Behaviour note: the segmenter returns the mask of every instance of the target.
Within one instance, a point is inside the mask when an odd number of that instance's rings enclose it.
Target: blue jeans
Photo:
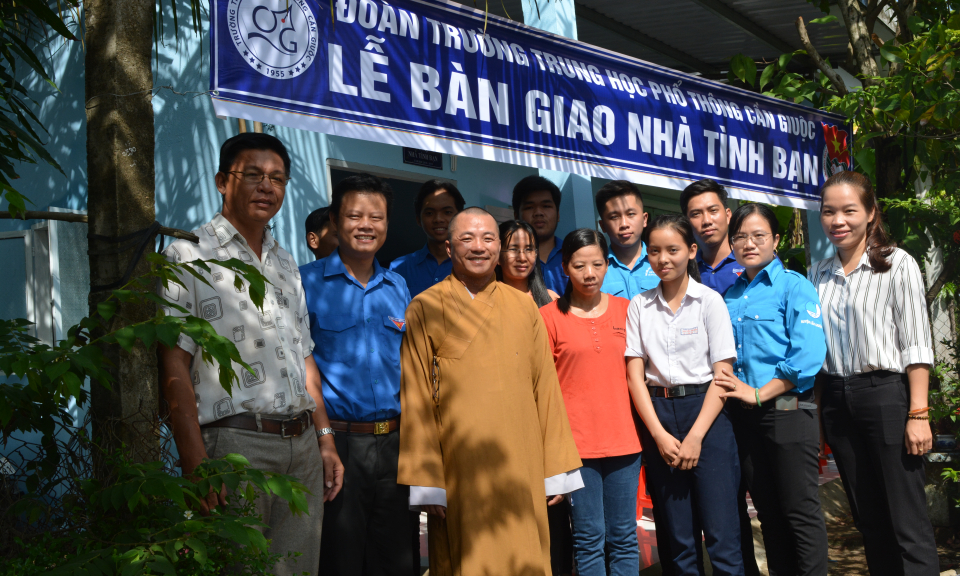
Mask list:
[[[737,497],[740,480],[740,464],[732,425],[725,408],[719,415],[703,439],[697,466],[688,471],[672,468],[663,460],[656,443],[644,425],[640,431],[645,455],[647,486],[654,502],[657,533],[664,529],[669,538],[670,558],[661,557],[661,562],[672,564],[676,576],[704,576],[701,535],[705,541],[714,574],[718,576],[743,576],[744,570],[741,552]],[[659,420],[666,431],[682,442],[694,424],[703,405],[704,394],[675,398],[652,397],[652,401]]]
[[[574,553],[579,576],[636,576],[640,571],[636,516],[637,496],[641,463],[641,453],[629,455],[594,459],[583,459],[581,471],[584,487],[570,495],[570,499]]]

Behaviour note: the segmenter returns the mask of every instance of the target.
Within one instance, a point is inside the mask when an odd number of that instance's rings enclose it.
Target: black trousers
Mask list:
[[[573,548],[569,500],[565,498],[562,502],[547,508],[548,518],[548,526],[550,534],[550,553],[553,576],[559,576],[572,574],[573,560]]]
[[[327,576],[419,576],[419,554],[413,543],[419,531],[419,514],[409,510],[409,487],[397,484],[397,470],[399,451],[399,430],[383,435],[337,432],[335,438],[337,450],[345,469],[342,490],[335,499],[325,504],[320,556],[320,574]]]
[[[815,410],[777,410],[772,406],[745,408],[738,401],[729,404],[741,461],[741,470],[760,520],[770,576],[825,576],[827,572],[827,534],[819,499],[818,485],[819,419]]]
[[[872,576],[937,576],[940,570],[933,529],[926,512],[924,461],[922,457],[908,455],[905,443],[905,427],[909,408],[907,376],[884,370],[844,379],[821,375],[822,409],[826,439],[834,454],[856,525],[863,536],[867,563]]]

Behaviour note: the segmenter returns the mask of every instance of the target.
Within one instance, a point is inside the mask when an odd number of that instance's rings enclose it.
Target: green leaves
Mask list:
[[[822,24],[834,22],[838,20],[837,16],[831,15],[825,16],[810,20],[808,24]]]
[[[117,453],[110,463],[113,481],[106,483],[91,481],[84,483],[82,498],[86,503],[76,505],[73,511],[87,520],[82,529],[65,535],[57,545],[61,555],[55,562],[41,563],[50,566],[49,575],[105,574],[138,576],[150,574],[219,574],[225,569],[251,575],[270,572],[279,557],[269,553],[269,544],[262,534],[263,522],[255,515],[254,500],[258,494],[273,494],[289,501],[292,510],[306,512],[305,488],[293,477],[251,469],[247,460],[240,455],[230,454],[219,460],[205,460],[193,471],[196,481],[173,475],[159,462],[133,464]],[[227,505],[220,507],[203,517],[195,507],[211,488],[227,485]]]
[[[730,74],[738,79],[742,82],[751,86],[755,85],[757,69],[754,60],[742,54],[737,54],[731,59],[730,66]]]

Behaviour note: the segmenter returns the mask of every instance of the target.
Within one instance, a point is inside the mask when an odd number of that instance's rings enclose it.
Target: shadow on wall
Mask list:
[[[85,89],[83,72],[84,52],[80,42],[54,38],[35,50],[58,88],[59,92],[25,66],[21,66],[17,71],[29,93],[40,104],[34,111],[47,133],[38,130],[38,134],[46,149],[61,166],[63,173],[41,160],[36,164],[19,164],[16,169],[21,178],[14,182],[15,187],[30,200],[27,209],[44,210],[50,206],[80,210],[86,209],[87,197]],[[35,222],[29,221],[1,220],[0,231],[27,229]],[[7,210],[7,203],[3,202],[0,209]],[[73,23],[68,21],[68,27],[73,28]]]
[[[237,119],[217,119],[208,91],[210,82],[209,15],[205,5],[201,18],[203,25],[202,35],[195,34],[190,23],[188,0],[177,0],[179,24],[179,43],[175,36],[171,5],[164,3],[165,22],[164,41],[160,46],[155,65],[155,86],[172,86],[173,90],[161,87],[154,98],[156,146],[156,204],[158,219],[165,225],[190,230],[197,228],[211,219],[221,206],[221,198],[213,181],[218,169],[219,149],[223,141],[239,132]],[[283,206],[273,222],[273,233],[283,247],[292,253],[300,265],[314,260],[305,247],[303,227],[310,212],[329,203],[322,191],[325,187],[325,160],[328,151],[325,135],[299,130],[268,127],[266,131],[280,137],[291,154],[292,180],[288,186]]]

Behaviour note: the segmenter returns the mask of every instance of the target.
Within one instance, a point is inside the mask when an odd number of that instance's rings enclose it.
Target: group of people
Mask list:
[[[915,261],[887,237],[869,180],[851,171],[832,176],[822,187],[821,223],[837,254],[812,266],[807,278],[784,267],[776,253],[781,231],[775,214],[763,204],[744,204],[731,213],[725,188],[709,178],[689,185],[680,196],[681,214],[659,215],[649,223],[640,189],[626,180],[607,183],[595,195],[600,231],[584,228],[556,238],[561,190],[538,175],[522,179],[512,191],[515,220],[499,223],[482,208],[468,207],[454,184],[437,180],[424,184],[412,208],[428,243],[384,268],[376,261],[393,213],[391,186],[370,174],[351,175],[335,185],[329,207],[308,216],[305,239],[318,260],[299,267],[271,235],[269,222],[280,210],[290,173],[290,156],[276,137],[248,132],[223,143],[216,183],[223,197],[223,210],[199,230],[200,244],[179,240],[164,251],[170,261],[239,259],[256,267],[270,282],[261,310],[226,268],[162,287],[169,315],[196,315],[234,342],[247,365],[229,395],[193,339],[184,334],[175,348],[161,350],[162,389],[186,476],[204,459],[240,452],[257,468],[295,475],[309,490],[309,517],[298,517],[274,494],[257,498],[272,552],[300,554],[276,565],[276,574],[407,575],[419,573],[419,513],[427,512],[431,576],[483,574],[538,575],[569,572],[567,542],[580,575],[636,575],[641,567],[635,525],[641,462],[653,507],[663,573],[686,576],[704,574],[703,544],[715,574],[758,575],[746,498],[748,491],[759,516],[770,575],[826,575],[827,535],[818,495],[818,463],[825,441],[833,451],[873,575],[938,575],[935,539],[926,513],[922,454],[932,447],[926,393],[933,354],[920,270]],[[226,493],[211,492],[201,512],[225,503]]]

